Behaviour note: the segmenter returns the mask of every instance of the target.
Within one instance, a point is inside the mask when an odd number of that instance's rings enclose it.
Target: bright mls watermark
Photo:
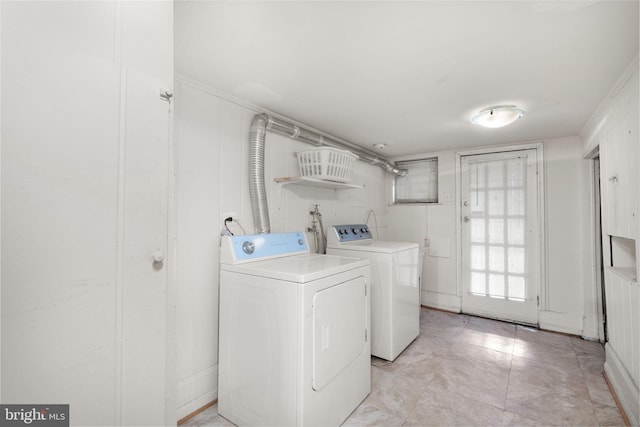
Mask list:
[[[69,404],[36,405],[30,404],[0,404],[0,427],[30,426],[37,427],[69,427]]]

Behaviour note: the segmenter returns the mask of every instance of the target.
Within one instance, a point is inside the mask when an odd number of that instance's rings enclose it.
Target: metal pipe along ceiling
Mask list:
[[[405,176],[407,171],[399,168],[389,161],[378,156],[374,153],[359,147],[348,141],[327,136],[300,127],[284,120],[275,118],[266,114],[257,114],[253,119],[250,130],[249,143],[249,177],[250,195],[253,212],[255,229],[257,234],[269,233],[270,229],[264,173],[265,140],[267,131],[273,132],[317,146],[330,146],[335,148],[348,150],[357,155],[363,160],[373,165],[378,165],[388,172],[400,176]]]

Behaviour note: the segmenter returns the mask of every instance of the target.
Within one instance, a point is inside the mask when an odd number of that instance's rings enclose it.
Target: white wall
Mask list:
[[[461,301],[458,290],[457,275],[456,207],[455,202],[456,187],[455,168],[455,151],[446,151],[442,152],[421,154],[401,158],[405,160],[424,158],[438,158],[438,204],[391,205],[388,210],[395,221],[389,221],[388,234],[392,236],[400,236],[406,240],[417,242],[424,251],[424,256],[421,286],[422,290],[421,297],[423,305],[430,306],[452,311],[460,311]]]
[[[546,247],[547,277],[540,312],[540,324],[542,328],[581,335],[583,330],[583,310],[584,306],[583,285],[583,250],[586,238],[582,231],[582,226],[588,206],[588,201],[583,198],[582,188],[589,179],[588,170],[581,154],[581,140],[577,136],[546,141],[544,145],[545,165]]]
[[[601,179],[602,201],[602,249],[604,258],[608,340],[606,347],[605,372],[632,425],[640,423],[640,323],[638,319],[640,304],[637,277],[637,267],[640,263],[640,245],[637,233],[640,221],[637,209],[640,181],[640,169],[638,165],[638,133],[640,119],[639,112],[639,64],[637,56],[601,103],[581,132],[584,143],[582,150],[586,157],[591,157],[594,151],[599,150],[602,165],[620,167],[619,181],[611,182],[605,166]],[[635,240],[635,267],[629,275],[621,274],[611,267],[611,252],[609,235],[617,236],[621,231],[625,233],[622,237]],[[587,230],[589,241],[585,248],[584,259],[587,266],[598,264],[595,258],[595,228],[592,224]],[[599,271],[586,267],[585,272],[585,292],[588,296],[596,287],[596,276]],[[593,185],[588,185],[588,193],[593,194]],[[591,199],[590,213],[596,209]],[[593,214],[588,218],[593,225]],[[596,305],[591,302],[586,309]],[[621,211],[615,210],[622,207]]]
[[[171,111],[168,103],[158,98],[160,88],[172,89],[172,2],[2,2],[2,153],[2,403],[70,403],[72,425],[169,424],[175,422],[174,382],[172,367],[173,333],[166,333],[172,324],[166,268],[153,268],[150,255],[153,250],[167,251],[168,193]]]
[[[582,256],[583,239],[582,220],[587,201],[580,195],[584,180],[588,179],[588,170],[584,168],[581,152],[581,142],[578,137],[549,140],[544,142],[545,164],[545,193],[547,254],[546,259],[547,273],[541,292],[540,326],[546,329],[581,334],[583,313]],[[423,286],[422,301],[425,305],[457,312],[461,310],[461,296],[458,281],[456,214],[455,196],[456,188],[456,151],[448,151],[409,156],[402,159],[439,157],[439,203],[426,206],[426,232],[431,245],[426,251],[423,267]],[[409,221],[400,223],[396,221],[388,224],[390,234],[395,233],[400,226],[413,228],[409,234],[422,235],[421,225]],[[414,205],[401,208],[423,212],[424,207]],[[390,212],[399,208],[392,206]]]
[[[236,212],[241,224],[249,234],[255,233],[248,189],[248,141],[250,122],[258,110],[239,101],[230,101],[197,83],[178,77],[176,87],[177,200],[177,284],[177,352],[178,418],[184,417],[217,397],[218,277],[219,238],[225,213]],[[373,214],[368,222],[375,234],[384,239],[387,226],[387,195],[384,191],[387,175],[382,169],[358,161],[355,165],[353,183],[365,185],[364,189],[333,190],[295,185],[280,186],[272,178],[298,175],[295,152],[311,146],[269,132],[266,139],[265,172],[271,231],[278,232],[306,230],[311,224],[310,208],[319,203],[325,227],[341,223],[364,222],[370,209],[374,209],[377,219],[376,229]],[[237,233],[243,232],[232,223],[230,228]]]

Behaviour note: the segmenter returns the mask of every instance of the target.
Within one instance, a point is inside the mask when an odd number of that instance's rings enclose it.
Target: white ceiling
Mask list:
[[[246,2],[242,1],[177,1],[175,7],[175,46],[176,72],[225,93],[373,150],[373,144],[395,142],[379,153],[386,157],[443,150],[577,135],[595,109],[638,52],[639,1],[331,1]],[[473,113],[492,105],[516,104],[527,109],[527,114],[508,128],[483,129],[468,122]]]

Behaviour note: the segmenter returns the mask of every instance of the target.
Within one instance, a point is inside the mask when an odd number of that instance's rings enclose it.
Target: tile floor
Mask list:
[[[603,377],[604,350],[602,344],[585,341],[579,338],[466,315],[449,313],[423,308],[421,314],[421,334],[393,363],[372,358],[372,392],[345,422],[343,426],[536,426],[560,425],[581,426],[624,426],[624,422]],[[233,425],[217,414],[217,404],[186,422],[183,426],[228,426]]]

